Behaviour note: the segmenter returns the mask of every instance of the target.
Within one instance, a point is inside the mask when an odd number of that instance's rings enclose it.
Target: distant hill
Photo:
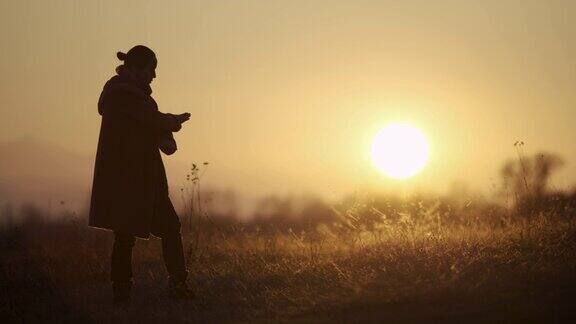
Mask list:
[[[55,211],[61,208],[66,208],[79,211],[88,201],[89,191],[93,171],[94,157],[82,155],[46,141],[30,138],[8,142],[0,143],[0,194],[0,205],[10,201],[14,204],[20,204],[24,202],[32,202],[43,208],[48,208],[51,204],[51,209]]]
[[[28,201],[43,209],[51,211],[55,214],[64,209],[80,213],[85,212],[89,205],[96,150],[92,155],[81,154],[45,140],[26,138],[0,144],[0,207],[10,202],[15,208]],[[190,163],[184,163],[174,158],[162,155],[167,174],[172,200],[178,211],[182,203],[182,199],[180,189],[185,182],[186,176],[190,169]],[[236,170],[223,168],[216,169],[213,167],[203,182],[203,191],[219,188],[228,188],[227,184],[236,176]],[[247,206],[252,204],[255,198],[244,198]]]
[[[29,202],[43,209],[50,209],[55,213],[63,209],[80,212],[85,210],[88,206],[93,176],[96,150],[92,156],[77,153],[66,148],[47,141],[33,138],[26,138],[0,144],[0,206],[10,203],[14,206]],[[185,176],[189,169],[188,165],[173,159],[163,156],[174,204],[178,208],[180,201],[179,189]]]

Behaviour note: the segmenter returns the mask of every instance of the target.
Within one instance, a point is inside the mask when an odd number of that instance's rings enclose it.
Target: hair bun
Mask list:
[[[127,54],[119,51],[118,53],[117,51],[117,58],[121,60],[121,61],[125,61],[127,56]]]

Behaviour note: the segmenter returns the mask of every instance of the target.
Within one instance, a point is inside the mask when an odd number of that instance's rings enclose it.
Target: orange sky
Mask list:
[[[193,115],[184,129],[175,135],[180,149],[173,157],[163,157],[169,168],[171,162],[211,161],[206,182],[255,194],[311,191],[330,196],[368,185],[391,189],[395,185],[378,173],[370,162],[370,141],[379,128],[392,121],[403,121],[419,127],[429,138],[431,154],[429,166],[404,186],[442,191],[455,181],[466,181],[478,190],[489,192],[504,159],[515,157],[513,142],[523,139],[528,153],[541,149],[561,154],[568,163],[554,179],[556,188],[576,183],[575,118],[576,114],[576,1],[311,1],[210,1],[79,1],[4,1],[0,3],[0,69],[0,143],[26,136],[46,140],[94,157],[100,124],[96,105],[103,83],[114,74],[117,50],[127,51],[133,45],[144,44],[154,49],[159,59],[157,77],[151,85],[161,111],[176,113],[188,111]],[[86,181],[91,182],[93,170],[86,170]],[[167,168],[171,183],[176,180]]]

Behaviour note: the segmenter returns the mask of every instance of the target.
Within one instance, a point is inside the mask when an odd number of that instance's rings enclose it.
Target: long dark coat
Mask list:
[[[163,139],[174,141],[172,133],[179,130],[181,126],[172,115],[160,112],[154,99],[150,96],[151,90],[149,86],[141,86],[126,74],[121,73],[114,76],[105,84],[98,103],[98,111],[102,118],[95,163],[89,215],[89,225],[135,235],[136,237],[148,238],[155,218],[169,216],[178,218],[168,196],[168,187],[165,170],[159,150],[159,142]],[[162,150],[167,154],[173,153]]]

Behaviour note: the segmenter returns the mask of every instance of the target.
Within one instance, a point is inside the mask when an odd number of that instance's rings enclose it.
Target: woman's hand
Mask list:
[[[167,115],[172,119],[173,123],[172,131],[174,132],[178,132],[181,128],[181,124],[187,121],[190,117],[190,113],[185,113],[177,115],[168,113]]]
[[[185,122],[190,119],[191,114],[189,113],[182,113],[184,114],[175,115],[177,119],[178,119],[181,124]]]
[[[170,155],[176,152],[177,148],[177,146],[175,140],[172,135],[172,133],[169,133],[165,135],[160,137],[158,144],[159,149],[166,155]]]

